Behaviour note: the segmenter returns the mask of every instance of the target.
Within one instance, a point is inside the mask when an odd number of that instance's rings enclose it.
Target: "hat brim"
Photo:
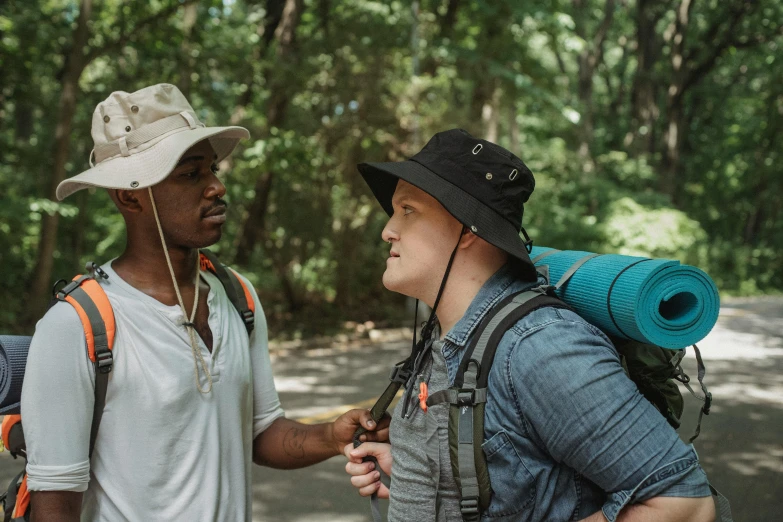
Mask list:
[[[528,280],[534,281],[537,277],[537,273],[518,230],[513,224],[470,194],[415,161],[408,160],[400,162],[364,163],[358,165],[358,170],[385,211],[390,217],[393,213],[392,200],[399,178],[419,188],[433,197],[450,213],[473,233],[512,256],[520,262],[521,275]]]
[[[160,182],[170,174],[187,150],[204,139],[209,139],[217,155],[218,162],[231,154],[240,140],[249,137],[249,132],[242,127],[202,127],[194,129],[187,129],[173,133],[146,149],[126,156],[118,156],[103,161],[87,171],[67,179],[57,186],[56,197],[61,200],[79,190],[92,187],[123,189],[137,189],[152,186]]]

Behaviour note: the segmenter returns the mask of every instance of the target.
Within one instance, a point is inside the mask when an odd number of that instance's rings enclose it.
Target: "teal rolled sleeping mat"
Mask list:
[[[706,273],[696,267],[680,264],[677,260],[653,259],[613,254],[597,255],[581,251],[560,251],[545,247],[533,247],[530,256],[536,266],[548,265],[550,279],[554,284],[577,262],[591,255],[595,256],[585,261],[555,293],[582,317],[611,335],[653,344],[670,349],[680,349],[702,340],[710,331],[717,321],[719,310],[719,294],[716,285]]]

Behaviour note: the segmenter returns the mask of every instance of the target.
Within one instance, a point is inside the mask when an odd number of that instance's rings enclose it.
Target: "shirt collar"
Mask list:
[[[460,347],[465,347],[473,332],[486,315],[495,305],[509,294],[535,286],[539,282],[530,282],[520,281],[513,267],[507,263],[487,280],[477,294],[462,317],[448,333],[445,338],[451,343]]]

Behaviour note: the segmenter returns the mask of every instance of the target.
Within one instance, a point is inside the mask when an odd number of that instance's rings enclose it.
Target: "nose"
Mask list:
[[[384,242],[390,243],[394,240],[399,240],[399,233],[391,226],[393,218],[390,218],[382,231],[382,238]]]
[[[209,175],[209,182],[204,192],[204,196],[208,199],[221,198],[226,194],[226,187],[222,182],[210,168]]]

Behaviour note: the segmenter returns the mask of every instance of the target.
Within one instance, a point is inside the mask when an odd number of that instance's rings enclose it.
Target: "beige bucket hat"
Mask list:
[[[164,180],[171,172],[188,149],[204,139],[209,139],[219,162],[232,152],[240,140],[249,137],[249,132],[244,128],[236,126],[224,127],[207,127],[199,121],[194,110],[176,86],[168,84],[158,84],[130,93],[120,91],[114,92],[97,106],[93,114],[91,133],[95,144],[89,160],[92,168],[60,183],[56,192],[59,201],[79,190],[91,187],[122,189],[138,189],[152,186]]]

